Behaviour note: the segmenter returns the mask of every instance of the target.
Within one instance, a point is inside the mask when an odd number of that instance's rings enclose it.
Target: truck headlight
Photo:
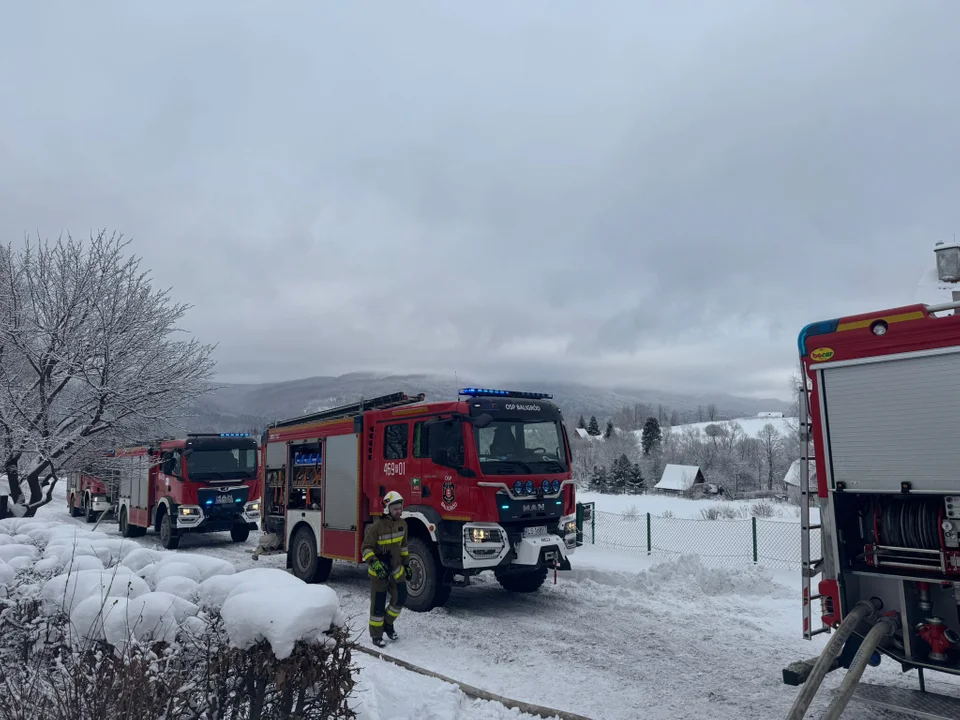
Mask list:
[[[245,510],[247,512],[260,512],[260,500],[256,501],[253,501],[246,503]]]
[[[502,536],[500,530],[496,528],[481,528],[476,527],[467,529],[468,534],[467,538],[469,542],[476,543],[494,542],[497,543],[502,543]]]
[[[563,535],[575,534],[577,530],[576,520],[570,520],[572,521],[567,521],[561,524],[561,530]]]
[[[199,508],[193,507],[184,507],[182,506],[178,508],[179,515],[184,516],[197,516],[200,512]]]

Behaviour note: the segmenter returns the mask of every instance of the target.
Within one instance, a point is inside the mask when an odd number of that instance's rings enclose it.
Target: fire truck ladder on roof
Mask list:
[[[821,574],[823,569],[823,558],[811,559],[811,532],[822,528],[822,524],[810,525],[810,502],[812,497],[816,497],[816,487],[811,493],[810,482],[810,463],[814,461],[813,430],[810,414],[811,392],[805,382],[799,389],[799,407],[798,412],[801,453],[799,468],[799,483],[801,538],[802,605],[803,619],[803,638],[810,639],[816,635],[830,631],[830,627],[822,622],[819,629],[813,630],[813,602],[822,598],[820,594],[811,595],[812,579]]]
[[[275,428],[287,427],[310,422],[328,421],[337,419],[354,417],[368,410],[377,410],[388,409],[423,401],[425,397],[424,392],[413,396],[400,392],[395,393],[325,410],[315,413],[275,422],[269,426]]]

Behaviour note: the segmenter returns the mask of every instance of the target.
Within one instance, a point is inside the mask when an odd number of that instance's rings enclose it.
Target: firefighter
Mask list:
[[[382,498],[382,516],[367,529],[361,548],[362,559],[368,564],[368,571],[371,578],[371,604],[369,624],[370,635],[374,644],[379,647],[385,647],[384,632],[392,640],[397,640],[394,624],[407,598],[406,578],[409,573],[406,521],[401,518],[403,499],[399,493],[391,491]],[[387,605],[387,594],[391,600]]]

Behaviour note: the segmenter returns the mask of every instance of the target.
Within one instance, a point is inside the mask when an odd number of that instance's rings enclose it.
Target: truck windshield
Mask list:
[[[559,422],[553,421],[526,422],[510,421],[495,421],[485,428],[474,428],[475,439],[482,473],[487,474],[534,474],[567,471],[567,466],[561,426]]]
[[[195,481],[246,479],[256,477],[256,450],[251,448],[238,449],[193,449],[186,458],[188,478]]]

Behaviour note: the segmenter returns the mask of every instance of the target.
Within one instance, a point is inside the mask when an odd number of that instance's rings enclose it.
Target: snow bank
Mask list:
[[[338,597],[331,588],[321,585],[308,585],[302,582],[298,585],[292,584],[282,587],[263,587],[259,590],[233,591],[221,607],[221,615],[232,644],[244,649],[263,639],[268,641],[276,657],[281,660],[290,656],[298,639],[322,642],[326,631],[333,625],[344,626],[347,618],[340,609]]]
[[[336,626],[346,626],[346,615],[341,611],[337,594],[329,586],[309,585],[280,569],[260,568],[238,573],[232,564],[224,560],[196,554],[145,549],[130,540],[111,537],[102,532],[31,518],[13,518],[0,521],[0,597],[37,595],[47,616],[62,612],[70,618],[73,633],[80,639],[105,640],[120,650],[129,643],[148,639],[173,642],[183,628],[201,630],[219,613],[230,645],[245,649],[260,641],[268,642],[279,660],[289,657],[298,641],[325,642],[325,634]],[[33,574],[28,576],[18,577],[20,570]]]

